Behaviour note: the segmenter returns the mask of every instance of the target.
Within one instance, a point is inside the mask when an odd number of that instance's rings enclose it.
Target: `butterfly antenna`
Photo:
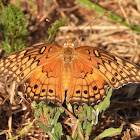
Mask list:
[[[102,15],[96,19],[94,20],[93,20],[86,25],[80,30],[78,31],[77,32],[75,35],[80,34],[80,32],[84,30],[85,28],[91,24],[96,22],[98,20],[104,16],[106,16],[108,14],[113,12],[117,10],[116,8],[115,10],[107,11]],[[94,12],[95,12],[95,11],[94,10]],[[75,40],[76,42],[76,39]]]

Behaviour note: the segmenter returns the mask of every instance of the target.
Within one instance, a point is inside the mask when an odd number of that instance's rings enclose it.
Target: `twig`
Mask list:
[[[86,28],[85,26],[76,26],[76,27],[72,27],[72,30],[82,30],[84,28],[84,32],[85,30],[117,30],[120,29],[120,30],[128,30],[128,28],[124,26],[98,26],[98,25],[97,26],[92,26],[92,27],[91,26],[87,26]],[[71,28],[69,26],[63,26],[58,29],[64,31],[64,30],[70,30]],[[85,27],[85,28],[84,27]]]
[[[8,126],[9,130],[8,132],[10,139],[12,137],[12,133],[11,135],[12,129],[12,106],[14,99],[15,92],[15,88],[16,84],[15,81],[13,81],[10,87],[9,91],[10,99],[9,112]]]

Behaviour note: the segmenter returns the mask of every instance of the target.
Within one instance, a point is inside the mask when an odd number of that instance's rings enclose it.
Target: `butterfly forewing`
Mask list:
[[[42,45],[31,47],[28,48],[14,53],[6,57],[1,60],[0,61],[0,73],[11,77],[19,84],[23,83],[35,70],[43,65],[47,64],[48,63],[59,56],[60,52],[62,48],[62,47],[52,44],[44,44]]]
[[[126,60],[120,58],[111,54],[106,52],[106,51],[101,50],[94,47],[88,47],[84,46],[86,47],[80,47],[76,49],[77,53],[77,57],[87,64],[103,77],[107,82],[110,85],[116,88],[120,88],[119,87],[129,83],[132,82],[140,82],[140,68],[134,64]]]

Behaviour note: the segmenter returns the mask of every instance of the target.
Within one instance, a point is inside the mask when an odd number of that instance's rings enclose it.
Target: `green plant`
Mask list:
[[[59,116],[60,118],[61,113],[65,112],[64,111],[61,107],[58,107],[54,105],[51,103],[47,105],[45,104],[47,103],[42,102],[38,104],[35,103],[33,106],[35,110],[34,116],[38,118],[40,117],[44,117],[45,119],[44,123],[40,122],[35,124],[37,125],[45,131],[47,132],[50,137],[51,138],[57,140],[61,139],[62,131],[62,127],[61,123],[58,122]]]
[[[64,18],[62,19],[61,19],[57,21],[53,24],[52,23],[51,29],[50,27],[47,31],[48,36],[49,35],[48,39],[45,41],[43,42],[46,43],[52,43],[57,32],[59,28],[60,27],[66,24],[67,22],[68,21]]]
[[[7,52],[8,53],[12,53],[12,52],[20,50],[24,48],[25,46],[27,33],[26,24],[27,24],[25,20],[25,16],[21,10],[15,6],[13,5],[9,5],[6,7],[2,6],[2,11],[0,17],[0,28],[1,32],[0,34],[1,48]]]
[[[137,26],[128,24],[125,20],[120,17],[116,15],[111,12],[107,12],[109,11],[96,4],[88,0],[76,0],[79,2],[86,6],[87,6],[91,9],[98,12],[103,15],[104,15],[117,23],[118,23],[127,27],[139,33],[140,33],[140,28]]]
[[[32,105],[34,109],[34,115],[36,119],[34,120],[36,125],[37,125],[42,129],[47,132],[48,136],[52,139],[57,140],[61,140],[61,138],[62,136],[66,138],[68,140],[72,140],[91,139],[89,138],[96,140],[96,139],[100,139],[106,137],[111,137],[117,134],[121,133],[124,123],[118,128],[109,128],[105,130],[100,134],[98,136],[94,137],[91,135],[93,133],[93,129],[97,123],[100,126],[104,125],[101,123],[103,122],[98,122],[98,119],[99,111],[100,113],[104,111],[109,107],[110,103],[110,99],[113,89],[111,87],[107,95],[104,100],[94,107],[94,108],[85,104],[84,104],[80,106],[76,104],[72,106],[69,104],[67,105],[68,109],[69,109],[74,111],[70,113],[67,109],[63,109],[62,106],[59,107],[51,103],[47,105],[43,102],[41,102],[38,104],[35,103],[33,104]],[[69,125],[70,128],[71,126],[71,131],[72,133],[68,135],[63,129],[63,124],[65,124]],[[10,139],[12,140],[25,133],[26,131],[23,129],[16,135],[12,138]],[[32,123],[27,126],[26,130],[30,130],[28,129],[31,128],[33,123]],[[41,121],[40,117],[44,118],[43,121],[44,122],[39,122],[40,119]],[[65,112],[67,118],[64,117],[64,110]],[[59,121],[63,122],[65,123],[60,123]],[[67,122],[71,121],[70,122],[70,123]],[[62,119],[65,118],[64,120]]]

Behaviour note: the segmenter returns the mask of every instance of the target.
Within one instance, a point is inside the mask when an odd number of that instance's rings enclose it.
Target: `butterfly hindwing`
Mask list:
[[[45,101],[47,103],[51,101],[55,103],[60,102],[58,103],[62,103],[63,102],[65,97],[64,92],[64,90],[62,88],[62,76],[61,78],[62,72],[62,65],[61,61],[57,60],[53,60],[53,61],[46,65],[43,65],[45,66],[39,68],[34,72],[32,74],[25,82],[25,92],[27,96],[27,98],[33,100],[31,101],[36,101],[38,104],[41,101]]]
[[[75,60],[72,65],[72,78],[70,87],[68,91],[67,92],[67,102],[71,102],[72,103],[76,102],[81,104],[84,103],[88,104],[88,105],[97,103],[98,102],[102,100],[106,95],[106,91],[109,86],[108,84],[100,74],[93,70],[95,69],[88,66],[88,65],[80,60]]]

